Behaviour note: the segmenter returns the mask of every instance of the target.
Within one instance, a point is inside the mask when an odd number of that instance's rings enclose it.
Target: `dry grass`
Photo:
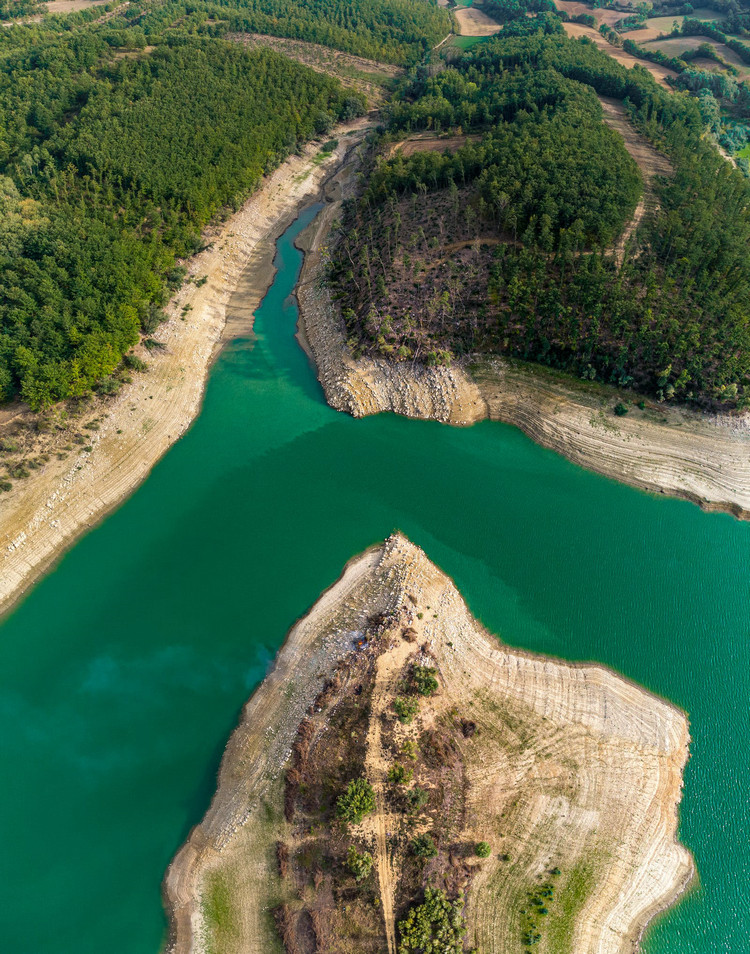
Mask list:
[[[492,36],[502,31],[502,26],[486,14],[475,7],[461,7],[454,9],[453,13],[457,23],[459,35],[478,37]]]
[[[446,151],[453,153],[470,142],[477,142],[481,140],[481,135],[473,134],[440,137],[427,134],[413,136],[391,145],[388,154],[388,159],[399,153],[405,158],[420,152],[433,152],[442,153]]]
[[[109,2],[109,0],[50,0],[46,4],[46,8],[49,13],[58,14],[63,14],[75,12],[97,6],[102,6]]]

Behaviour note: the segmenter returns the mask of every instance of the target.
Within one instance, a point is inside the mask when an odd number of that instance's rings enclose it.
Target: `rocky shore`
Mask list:
[[[222,760],[216,794],[205,818],[192,832],[165,875],[164,896],[170,922],[170,954],[202,954],[211,950],[264,954],[278,945],[270,912],[285,894],[275,852],[277,839],[290,837],[283,813],[283,776],[298,726],[339,659],[357,651],[357,639],[374,617],[394,619],[377,665],[396,680],[404,657],[417,645],[439,675],[440,688],[426,721],[437,726],[459,713],[472,719],[471,739],[460,743],[466,772],[466,837],[486,840],[495,849],[473,880],[466,910],[467,938],[487,954],[517,951],[525,916],[524,897],[554,867],[561,899],[574,891],[578,902],[572,921],[552,904],[541,931],[570,930],[576,954],[625,954],[635,950],[647,922],[676,899],[693,877],[693,859],[676,840],[678,809],[689,740],[687,720],[681,711],[602,667],[571,664],[507,649],[472,618],[453,583],[412,543],[398,533],[349,563],[340,579],[291,630],[271,672],[247,704]],[[387,768],[374,750],[380,732],[368,732],[366,766],[376,791]],[[398,861],[385,846],[376,859],[397,881]],[[370,726],[386,725],[388,716],[373,702]],[[369,827],[387,830],[392,822],[374,817]],[[386,920],[394,915],[384,901],[380,909]],[[287,887],[287,903],[294,904],[293,888]],[[386,936],[393,937],[394,923],[386,924]],[[382,891],[384,872],[377,872]]]

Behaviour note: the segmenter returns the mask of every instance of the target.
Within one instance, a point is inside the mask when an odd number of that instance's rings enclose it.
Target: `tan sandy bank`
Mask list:
[[[297,296],[300,304],[300,340],[315,362],[329,404],[356,417],[386,412],[462,425],[488,418],[515,425],[540,445],[560,453],[581,466],[644,490],[685,498],[708,510],[722,510],[750,520],[750,420],[747,414],[740,416],[703,414],[646,401],[643,411],[633,404],[625,417],[615,416],[613,407],[619,402],[638,400],[631,392],[621,392],[530,365],[498,358],[434,368],[367,357],[355,361],[346,343],[342,321],[321,278],[323,263],[317,249],[327,243],[331,224],[339,213],[337,202],[331,202],[301,239],[307,253]],[[340,178],[345,191],[352,178],[345,169]]]
[[[199,411],[207,373],[225,330],[227,304],[242,274],[256,292],[248,310],[250,317],[271,282],[274,241],[337,166],[371,121],[362,119],[335,129],[339,144],[329,157],[321,158],[320,144],[310,143],[301,155],[289,158],[263,184],[238,212],[206,235],[211,244],[187,263],[192,282],[186,283],[168,306],[169,319],[152,337],[165,346],[160,350],[138,352],[148,361],[148,372],[136,376],[113,402],[104,405],[96,430],[85,431],[87,444],[75,447],[63,460],[52,458],[26,480],[15,482],[13,490],[0,500],[0,613],[4,610],[85,530],[96,523],[140,484],[168,448],[184,434]],[[235,331],[246,334],[252,326],[248,323]]]
[[[398,826],[405,826],[406,840],[436,822],[434,805],[442,806],[441,828],[431,828],[441,849],[431,866],[417,871],[417,879],[467,885],[466,939],[485,954],[517,953],[529,922],[528,901],[553,876],[556,891],[537,927],[545,944],[582,954],[631,954],[652,917],[674,901],[694,875],[691,855],[675,840],[684,767],[689,743],[687,720],[679,710],[600,666],[569,664],[508,649],[476,623],[452,582],[417,547],[398,534],[349,563],[340,579],[291,630],[270,674],[249,701],[227,747],[211,807],[169,867],[164,884],[172,954],[263,954],[280,948],[271,912],[284,908],[287,925],[306,914],[315,936],[328,934],[328,947],[294,947],[294,931],[288,931],[287,950],[330,949],[332,924],[348,929],[345,905],[363,904],[353,880],[331,868],[310,871],[316,833],[328,823],[332,842],[342,826],[311,805],[304,818],[293,807],[305,752],[329,754],[332,773],[349,746],[359,749],[351,768],[364,774],[377,794],[374,811],[356,829],[353,837],[374,856],[374,878],[361,891],[378,898],[363,910],[377,944],[361,950],[395,951],[405,889],[419,896],[420,884],[405,885],[410,853]],[[393,755],[410,740],[415,777],[433,791],[423,814],[404,815],[388,791]],[[393,705],[411,660],[430,663],[440,688],[429,700],[422,699],[409,726],[396,719]],[[485,840],[492,849],[483,861],[461,849]],[[354,711],[356,731],[341,734],[340,710]],[[438,749],[451,764],[450,778],[434,766]]]

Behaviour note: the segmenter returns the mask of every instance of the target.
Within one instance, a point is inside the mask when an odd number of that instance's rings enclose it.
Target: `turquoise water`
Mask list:
[[[22,954],[156,954],[165,932],[159,893],[162,874],[176,849],[207,806],[224,744],[248,695],[264,674],[290,625],[337,576],[349,557],[400,527],[454,578],[477,616],[509,643],[572,659],[599,659],[689,710],[694,738],[682,812],[682,837],[698,858],[701,886],[650,933],[647,954],[706,954],[748,952],[750,861],[748,701],[750,694],[750,526],[676,501],[657,499],[597,477],[538,447],[513,428],[489,422],[461,430],[388,416],[356,421],[327,408],[309,363],[294,338],[297,310],[289,298],[301,260],[291,241],[313,212],[308,212],[279,242],[279,275],[257,316],[256,337],[228,347],[213,370],[202,415],[129,501],[75,547],[0,628],[0,880],[0,950]]]

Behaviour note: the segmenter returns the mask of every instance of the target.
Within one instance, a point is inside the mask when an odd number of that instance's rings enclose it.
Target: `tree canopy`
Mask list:
[[[619,386],[632,386],[662,398],[730,408],[749,404],[750,395],[750,184],[719,155],[706,137],[701,105],[695,98],[663,91],[644,69],[624,67],[588,41],[540,31],[527,36],[499,37],[478,45],[435,76],[419,70],[405,96],[391,107],[386,144],[419,130],[448,135],[445,150],[375,158],[363,197],[349,208],[332,269],[352,345],[357,351],[371,349],[395,359],[447,363],[456,354],[484,351],[509,354]],[[615,250],[641,194],[640,176],[618,133],[603,124],[598,95],[621,100],[634,127],[669,158],[674,174],[652,182],[657,198],[619,254]]]

